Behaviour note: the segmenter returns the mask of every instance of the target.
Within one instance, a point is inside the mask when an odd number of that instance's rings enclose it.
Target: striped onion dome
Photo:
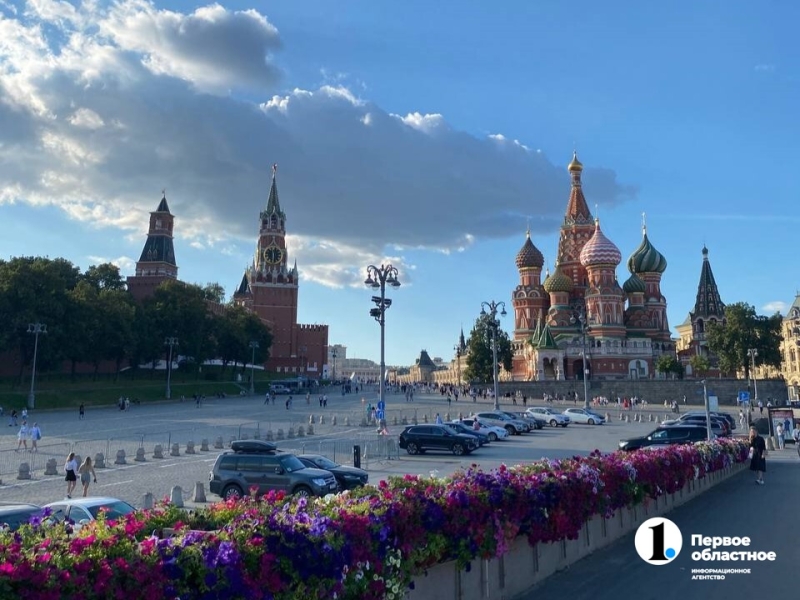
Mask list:
[[[628,294],[637,293],[644,293],[646,290],[646,284],[636,273],[632,273],[630,277],[624,282],[623,287],[624,292]]]
[[[653,246],[648,237],[645,228],[643,228],[643,238],[641,243],[638,248],[634,251],[628,260],[627,264],[628,270],[632,273],[663,273],[667,267],[667,262],[665,257]]]
[[[600,228],[599,219],[595,219],[595,231],[592,237],[583,248],[580,254],[580,260],[582,265],[586,267],[596,265],[619,265],[622,259],[621,253],[615,244],[608,239],[603,233]]]
[[[554,272],[546,278],[543,284],[544,289],[549,293],[560,292],[565,292],[570,293],[573,289],[573,283],[571,278],[566,275],[561,271],[559,263],[557,263]]]
[[[530,236],[530,230],[528,230],[526,236],[526,240],[516,257],[516,265],[518,269],[537,267],[540,268],[544,265],[544,258],[542,252],[532,243]]]

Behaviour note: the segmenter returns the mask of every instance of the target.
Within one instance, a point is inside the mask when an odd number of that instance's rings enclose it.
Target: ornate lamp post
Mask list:
[[[706,430],[707,440],[710,441],[712,440],[711,422],[710,408],[707,390],[706,380],[704,379],[699,382],[703,387],[704,405],[705,409],[706,421]]]
[[[461,383],[461,372],[460,368],[461,348],[459,344],[454,345],[454,349],[456,356],[457,386],[460,387]]]
[[[250,389],[250,394],[251,396],[255,395],[254,386],[254,372],[255,352],[260,346],[258,341],[250,341],[249,344],[252,353],[251,358],[251,366]]]
[[[178,345],[178,337],[166,337],[165,340],[164,345],[169,347],[168,359],[167,372],[166,395],[166,399],[171,399],[171,373],[172,367],[173,347]]]
[[[584,305],[576,305],[573,309],[573,314],[569,321],[573,325],[578,325],[582,341],[582,361],[584,396],[584,404],[583,408],[587,411],[590,407],[588,397],[588,372],[586,358],[587,360],[586,334],[588,329],[588,321],[585,310]]]
[[[383,265],[379,267],[370,264],[367,268],[367,277],[364,283],[369,287],[380,290],[380,296],[373,296],[372,300],[377,307],[370,310],[370,315],[380,324],[380,369],[379,400],[381,407],[385,406],[384,401],[385,375],[385,312],[391,305],[391,299],[385,298],[385,289],[387,284],[396,288],[401,285],[397,278],[399,272],[391,264]]]
[[[754,401],[757,405],[758,399],[758,394],[757,381],[755,367],[755,359],[758,355],[758,350],[753,348],[747,349],[747,354],[751,361],[751,375],[754,387]]]
[[[34,354],[33,359],[30,390],[27,401],[27,405],[29,409],[35,409],[35,379],[38,350],[38,339],[40,334],[47,334],[47,328],[46,324],[36,322],[28,325],[27,333],[35,335]]]
[[[490,301],[481,303],[481,316],[491,315],[491,321],[489,324],[492,335],[493,374],[494,400],[494,409],[499,411],[498,370],[497,347],[497,330],[499,326],[499,321],[497,318],[498,308],[501,309],[500,316],[506,316],[505,303],[501,302]]]
[[[333,365],[331,381],[335,384],[336,378],[336,364],[337,352],[335,346],[331,352],[331,356],[333,361]]]

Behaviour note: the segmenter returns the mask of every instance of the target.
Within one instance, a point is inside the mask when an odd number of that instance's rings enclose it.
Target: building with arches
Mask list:
[[[630,277],[620,286],[615,271],[623,259],[620,250],[602,231],[599,220],[590,213],[583,191],[582,178],[583,166],[575,154],[568,167],[571,179],[570,195],[560,234],[556,261],[552,273],[546,270],[542,282],[543,256],[531,239],[530,230],[515,259],[520,281],[512,293],[514,318],[512,379],[519,381],[581,379],[585,376],[600,379],[653,378],[655,361],[663,353],[675,353],[667,317],[667,304],[659,286],[668,261],[651,244],[643,222],[641,243],[626,262]]]

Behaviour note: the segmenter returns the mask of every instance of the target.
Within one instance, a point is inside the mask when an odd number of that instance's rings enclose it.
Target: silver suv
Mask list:
[[[321,496],[337,492],[339,488],[335,478],[329,471],[306,467],[294,454],[279,451],[273,443],[256,440],[239,440],[231,443],[231,450],[219,455],[209,475],[211,493],[218,495],[226,499],[242,497],[255,487],[257,494],[261,495],[271,490],[282,490],[287,493],[302,496]]]

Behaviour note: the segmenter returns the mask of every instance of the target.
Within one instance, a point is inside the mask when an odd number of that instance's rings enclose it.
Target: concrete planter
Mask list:
[[[459,570],[453,561],[433,566],[426,574],[415,578],[415,589],[407,593],[407,600],[503,600],[517,597],[546,578],[633,531],[647,519],[664,514],[747,468],[745,463],[713,473],[702,479],[690,481],[677,493],[663,495],[644,504],[622,509],[609,518],[597,514],[584,524],[577,539],[530,546],[524,537],[517,538],[504,556],[495,559],[474,561],[469,571]]]

